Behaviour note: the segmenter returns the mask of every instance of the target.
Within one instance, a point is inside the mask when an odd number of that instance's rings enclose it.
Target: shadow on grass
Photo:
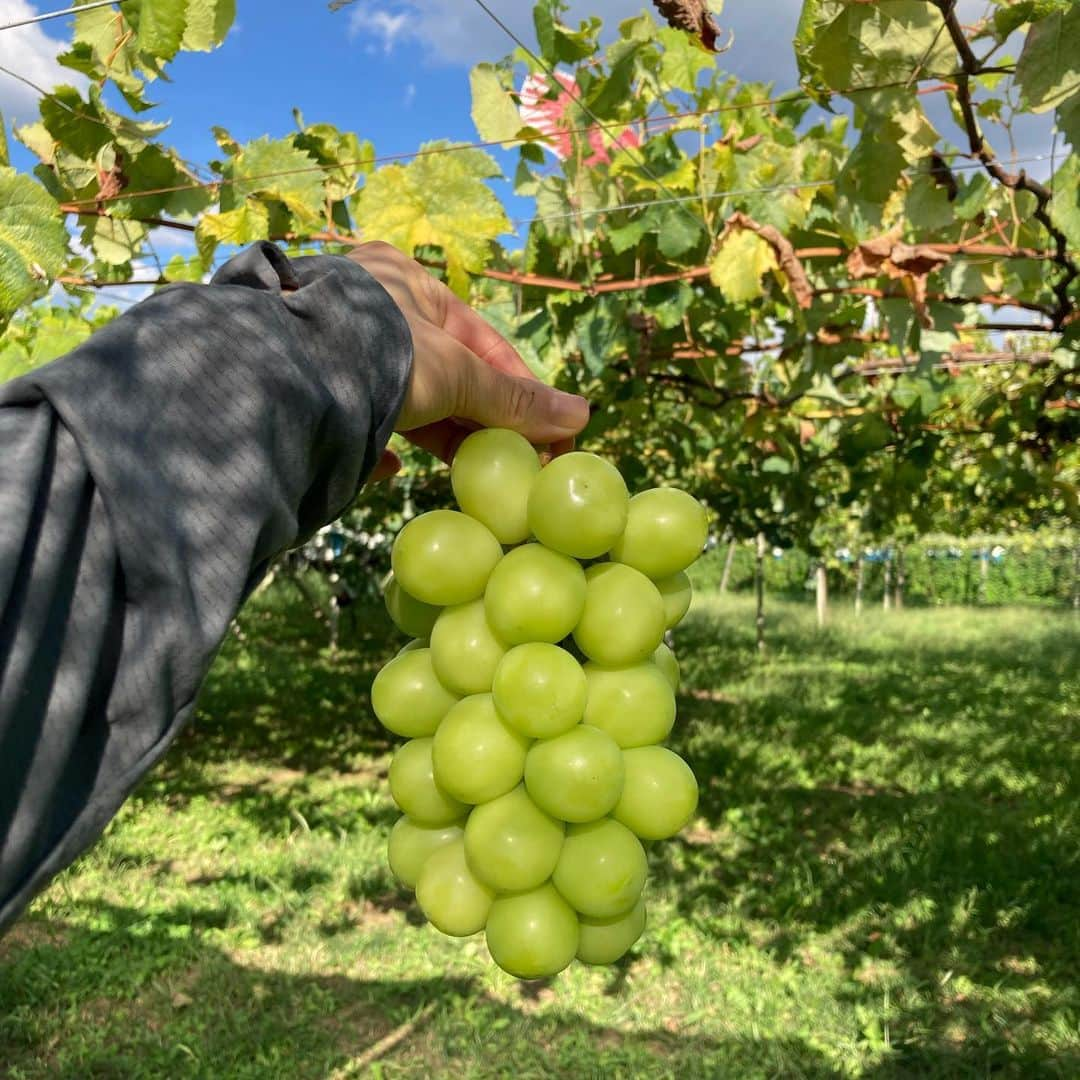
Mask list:
[[[835,1075],[820,1053],[799,1038],[719,1041],[660,1029],[629,1033],[587,1021],[573,1013],[536,1007],[544,988],[518,983],[508,1002],[495,998],[473,978],[383,979],[366,977],[361,963],[352,975],[309,976],[251,966],[206,942],[194,927],[213,927],[230,915],[225,909],[214,916],[182,906],[157,915],[99,903],[90,914],[108,928],[98,932],[39,920],[26,922],[14,940],[0,944],[0,961],[7,977],[0,984],[0,1048],[8,1075],[24,1077],[145,1077],[178,1076],[325,1078],[332,1075],[367,1076],[375,1059],[388,1076],[537,1077],[825,1077]],[[73,1035],[58,1042],[54,1028],[61,1013]],[[401,1038],[373,1057],[364,1057],[395,1032]]]
[[[1015,637],[984,634],[968,641],[912,635],[902,639],[809,631],[797,620],[773,629],[769,659],[756,659],[749,626],[706,612],[679,632],[686,676],[675,747],[689,758],[702,782],[701,827],[655,852],[653,874],[675,894],[679,909],[695,926],[719,939],[737,941],[749,921],[763,928],[763,946],[779,960],[812,959],[815,938],[827,934],[850,972],[853,1001],[890,989],[900,1003],[891,1034],[902,1059],[920,1075],[933,1072],[975,1028],[985,1070],[1026,1067],[1028,1074],[1078,1075],[1080,1059],[1058,1060],[1033,1029],[1075,1031],[1080,953],[1080,635],[1070,620],[1030,621]],[[933,631],[933,614],[917,625]]]
[[[1029,615],[1019,625],[988,616],[983,628],[954,630],[940,612],[817,634],[794,607],[771,632],[768,657],[756,658],[747,608],[697,612],[678,632],[685,679],[674,746],[690,760],[702,782],[701,819],[690,835],[657,847],[652,857],[655,886],[698,931],[724,945],[748,945],[813,974],[813,964],[839,956],[848,1003],[859,1013],[890,1002],[890,1028],[866,1036],[892,1041],[892,1062],[880,1076],[1080,1075],[1080,1061],[1054,1048],[1053,1031],[1073,1047],[1080,1004],[1080,719],[1077,714],[1079,634],[1068,620]],[[796,1037],[787,1040],[675,1041],[666,1031],[627,1036],[572,1016],[512,1009],[470,984],[292,976],[249,970],[213,947],[179,937],[185,924],[211,933],[224,915],[195,902],[161,926],[130,912],[131,926],[102,936],[61,928],[77,946],[75,967],[68,973],[61,950],[34,956],[51,991],[118,1006],[123,1016],[163,1008],[159,1029],[199,1054],[239,1052],[265,1065],[236,1075],[277,1075],[324,1075],[431,999],[440,1004],[409,1061],[445,1061],[462,1052],[463,1024],[501,1065],[467,1075],[631,1075],[686,1076],[833,1076],[816,1050]],[[324,649],[325,633],[303,610],[271,598],[244,614],[245,640],[229,639],[203,695],[198,718],[141,793],[181,805],[195,798],[225,799],[258,829],[277,836],[299,816],[314,829],[339,813],[316,783],[319,770],[346,773],[362,786],[380,784],[391,744],[370,714],[367,692],[375,672],[396,647],[381,612],[371,612],[333,657]],[[187,1005],[174,1018],[152,982],[191,968],[196,989],[212,1000],[220,980],[222,1010]],[[24,1010],[0,1023],[4,1039],[24,1038],[23,1061],[47,1051],[33,1040],[32,993],[0,989],[0,1006]],[[410,919],[408,898],[378,874],[351,886],[351,898],[374,912]],[[150,981],[119,992],[93,973],[93,950],[120,948]],[[106,1025],[135,1065],[160,1036],[114,1029]],[[107,1066],[106,1038],[94,1066],[69,1075],[144,1075]],[[382,799],[358,811],[381,829],[395,816]],[[256,768],[258,777],[222,785],[217,766]],[[345,1049],[329,1017],[358,1013]],[[614,997],[633,990],[627,969],[615,969],[608,991]],[[200,1070],[158,1046],[157,1064]],[[328,941],[352,926],[332,919],[319,928]],[[302,1021],[309,1001],[321,1002],[319,1020]],[[282,927],[267,926],[261,940],[273,944]]]

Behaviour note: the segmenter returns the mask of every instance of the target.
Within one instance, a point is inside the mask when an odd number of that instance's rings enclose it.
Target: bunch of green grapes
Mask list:
[[[662,744],[675,720],[679,665],[662,637],[685,616],[692,595],[685,570],[701,552],[707,533],[707,516],[698,501],[678,489],[658,488],[630,497],[619,471],[596,455],[574,451],[542,467],[533,446],[514,432],[489,428],[466,439],[452,464],[452,486],[461,511],[435,510],[409,521],[395,540],[386,604],[395,625],[415,639],[380,671],[372,687],[373,710],[386,729],[409,740],[395,753],[389,775],[392,797],[403,812],[389,839],[389,864],[437,929],[459,937],[484,931],[491,956],[502,969],[522,979],[554,975],[576,958],[590,964],[611,964],[631,947],[645,928],[646,842],[674,836],[697,809],[698,786],[688,764]]]

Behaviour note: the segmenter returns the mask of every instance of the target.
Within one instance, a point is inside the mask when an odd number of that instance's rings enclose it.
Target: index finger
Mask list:
[[[534,375],[511,344],[502,335],[467,304],[451,293],[446,301],[444,330],[490,366],[507,374],[534,379]]]

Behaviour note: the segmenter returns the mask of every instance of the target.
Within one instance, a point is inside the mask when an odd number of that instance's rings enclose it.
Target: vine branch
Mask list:
[[[1066,235],[1054,223],[1047,209],[1053,194],[1046,185],[1029,177],[1023,169],[1015,174],[1006,171],[985,139],[972,102],[970,79],[988,72],[973,52],[956,12],[956,0],[930,0],[940,11],[960,60],[961,70],[955,77],[955,98],[960,109],[972,154],[980,161],[988,174],[1000,184],[1014,191],[1027,191],[1035,197],[1037,204],[1033,215],[1052,237],[1055,247],[1054,261],[1065,272],[1053,288],[1058,303],[1051,314],[1054,329],[1061,330],[1072,314],[1073,308],[1068,289],[1080,273],[1080,268],[1070,255]]]

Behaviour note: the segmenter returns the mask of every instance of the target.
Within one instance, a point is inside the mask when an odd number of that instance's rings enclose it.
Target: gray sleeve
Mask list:
[[[141,777],[160,759],[193,711],[195,697],[233,616],[273,558],[340,514],[353,499],[388,441],[408,382],[413,347],[405,319],[383,288],[357,264],[331,255],[290,260],[266,243],[247,250],[224,267],[209,286],[179,284],[165,288],[104,328],[71,354],[0,388],[0,884],[0,931],[18,915],[35,893],[97,838]]]

